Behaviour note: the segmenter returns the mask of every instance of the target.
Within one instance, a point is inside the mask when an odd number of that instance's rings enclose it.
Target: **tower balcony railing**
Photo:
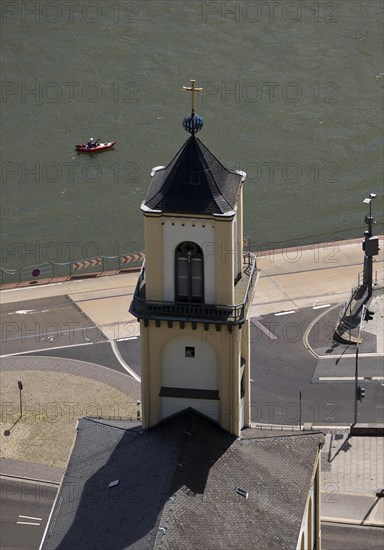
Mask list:
[[[259,271],[256,264],[256,256],[250,253],[243,255],[243,261],[242,276],[235,286],[235,305],[177,302],[154,300],[147,300],[146,295],[145,272],[145,262],[142,267],[134,294],[130,308],[130,312],[139,319],[150,320],[159,320],[187,322],[197,322],[232,325],[241,325],[245,321],[247,312],[253,293]]]

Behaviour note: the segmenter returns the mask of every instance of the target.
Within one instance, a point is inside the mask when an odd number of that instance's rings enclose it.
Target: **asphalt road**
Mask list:
[[[38,356],[46,356],[73,359],[79,360],[107,367],[122,373],[126,374],[127,372],[119,362],[114,353],[110,341],[103,341],[88,345],[65,347],[49,350],[39,351],[27,354],[25,355]]]
[[[351,424],[354,420],[355,386],[354,380],[340,380],[336,369],[325,383],[313,377],[318,360],[307,337],[308,329],[319,315],[319,311],[312,308],[303,308],[289,314],[280,315],[273,314],[252,319],[251,342],[252,420],[265,423],[296,424],[300,423],[300,387],[301,389],[301,421],[325,425],[342,424]],[[363,381],[367,396],[358,406],[358,422],[383,422],[383,386],[381,381]],[[316,332],[317,347],[321,349],[332,349],[334,356],[345,353],[345,346],[336,345],[332,338],[337,320],[325,315],[312,330]],[[333,310],[337,316],[338,307]]]
[[[343,380],[338,378],[338,361],[343,360],[355,350],[333,342],[333,334],[339,309],[338,305],[332,304],[323,311],[311,307],[253,318],[251,326],[251,378],[252,390],[251,417],[254,422],[295,425],[309,423],[320,425],[346,425],[354,422],[355,386],[353,379]],[[17,353],[73,358],[97,364],[125,373],[124,365],[104,335],[72,301],[65,297],[56,297],[48,299],[25,302],[21,310],[17,304],[10,304],[2,307],[2,355]],[[365,380],[363,385],[366,391],[366,397],[358,406],[357,422],[384,422],[384,386],[381,380]],[[138,337],[117,342],[117,348],[124,362],[140,376],[140,342]],[[319,362],[317,354],[329,354],[334,364],[325,382],[314,376]],[[364,358],[361,354],[359,363],[363,364]]]
[[[21,304],[16,303],[4,304],[1,308],[1,354],[23,353],[40,350],[60,348],[78,345],[86,345],[107,340],[101,331],[78,307],[68,296],[56,296],[56,297],[26,301]]]
[[[1,550],[38,550],[58,488],[57,486],[42,483],[32,482],[16,479],[1,477],[0,482],[1,499],[0,514],[1,531],[0,532],[0,546]]]

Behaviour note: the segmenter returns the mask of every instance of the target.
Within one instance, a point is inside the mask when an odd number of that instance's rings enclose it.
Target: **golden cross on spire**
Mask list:
[[[191,78],[191,87],[183,86],[183,91],[191,91],[192,97],[192,115],[195,111],[195,92],[203,92],[203,88],[196,88],[195,85],[195,80],[192,80]]]

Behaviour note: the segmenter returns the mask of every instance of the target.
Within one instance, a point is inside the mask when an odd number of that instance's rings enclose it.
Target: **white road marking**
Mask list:
[[[15,314],[28,314],[39,313],[43,313],[51,311],[50,309],[45,309],[41,310],[18,310],[9,313],[10,315]]]
[[[329,377],[319,377],[318,380],[321,381],[339,380],[350,381],[355,380],[355,377],[348,376],[342,377],[335,376],[331,376]],[[362,377],[358,377],[358,380],[364,380],[364,378]]]
[[[346,491],[337,491],[334,489],[329,490],[323,489],[321,489],[321,493],[324,494],[330,494],[345,495],[349,496],[351,495],[360,497],[370,497],[375,496],[375,492],[367,493],[369,492],[356,492],[350,491],[352,492]],[[326,486],[329,484],[327,483],[324,485]]]
[[[311,307],[315,310],[329,307],[332,305],[330,304],[325,304],[323,305],[319,305]]]
[[[102,342],[88,342],[82,343],[63,346],[58,346],[46,348],[42,348],[27,350],[28,351],[17,352],[9,354],[0,355],[0,358],[4,358],[8,357],[15,356],[32,353],[37,353],[45,351],[49,351],[53,350],[62,349],[80,346],[91,345],[95,343],[99,343],[106,342],[104,339]]]
[[[32,525],[39,526],[42,524],[34,522],[28,522],[18,521],[15,523],[25,525]]]
[[[295,313],[295,310],[288,310],[290,311],[285,311],[273,314],[276,316],[279,316],[291,314]]]
[[[318,380],[321,381],[333,381],[337,380],[350,381],[355,380],[355,377],[353,376],[337,377],[339,376],[331,376],[327,377],[319,377]],[[359,376],[357,380],[366,381],[378,381],[383,380],[383,377],[363,377]]]
[[[359,356],[360,358],[365,357],[381,357],[384,355],[380,353],[360,353]],[[344,353],[342,356],[343,360],[345,358],[355,358],[356,356],[356,352],[352,354],[348,354]],[[336,355],[332,356],[326,355],[318,355],[316,356],[320,359],[329,359],[333,357],[336,357]]]
[[[19,515],[20,518],[35,520],[43,521],[42,520],[42,518],[27,516],[23,515]]]
[[[274,334],[265,327],[262,323],[257,320],[252,320],[253,324],[256,326],[265,334],[272,340],[274,340],[278,339]]]
[[[141,382],[141,379],[134,370],[129,367],[129,366],[124,360],[119,351],[115,340],[110,340],[110,343],[114,354],[116,358],[120,364],[133,378],[139,382]]]
[[[134,337],[130,337],[120,338],[115,341],[121,342],[122,341],[129,341],[136,340],[139,338],[136,336],[132,336]]]

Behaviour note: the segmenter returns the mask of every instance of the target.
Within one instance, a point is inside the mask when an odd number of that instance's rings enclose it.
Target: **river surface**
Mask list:
[[[383,4],[381,0],[223,2],[191,0],[81,1],[27,1],[1,1],[2,69],[1,142],[1,207],[2,265],[7,269],[50,261],[61,262],[100,255],[112,256],[144,249],[143,217],[139,207],[148,190],[151,167],[168,164],[188,137],[182,127],[182,118],[191,110],[191,95],[181,90],[193,78],[205,93],[196,95],[196,109],[206,122],[199,139],[229,168],[244,170],[249,174],[245,184],[245,235],[250,237],[251,249],[320,243],[363,236],[367,206],[361,202],[371,191],[379,195],[372,203],[376,234],[383,231]],[[91,137],[119,141],[114,149],[92,157],[74,153],[74,145]]]

